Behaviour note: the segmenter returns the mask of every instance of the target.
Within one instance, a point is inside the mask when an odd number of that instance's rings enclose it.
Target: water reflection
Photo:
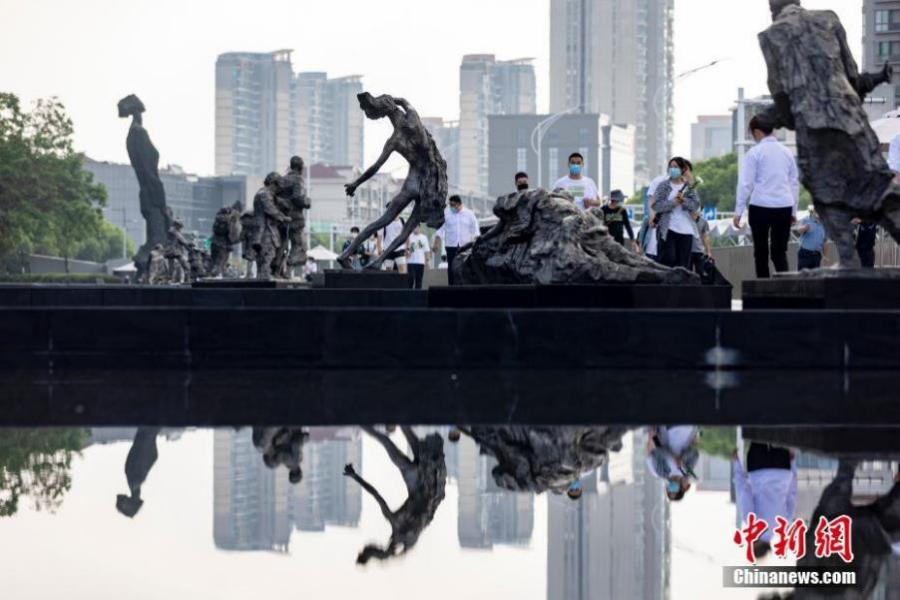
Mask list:
[[[813,548],[812,531],[819,516],[850,515],[854,520],[854,551],[860,579],[856,589],[780,591],[781,597],[897,599],[900,589],[900,484],[896,480],[900,441],[897,430],[751,429],[697,428],[529,427],[480,425],[455,428],[281,427],[174,431],[145,427],[127,430],[7,430],[0,433],[0,490],[8,519],[0,519],[0,536],[21,551],[32,535],[61,554],[17,563],[15,554],[0,547],[0,564],[12,563],[38,591],[5,582],[4,597],[58,598],[53,582],[37,576],[37,571],[75,569],[86,586],[93,576],[89,567],[102,550],[80,552],[82,545],[108,543],[106,561],[153,548],[153,535],[190,551],[185,560],[227,572],[237,588],[258,583],[277,566],[335,592],[332,597],[355,597],[372,585],[371,597],[411,598],[424,582],[466,573],[475,580],[462,596],[469,598],[512,596],[536,600],[705,599],[766,597],[757,590],[723,590],[721,565],[742,565],[743,552],[730,538],[751,504],[755,513],[801,517],[811,524],[806,546]],[[225,582],[208,581],[209,595],[224,599],[240,597]],[[691,484],[679,501],[669,487],[673,474]],[[384,568],[353,569],[352,559],[385,561]],[[245,556],[246,550],[279,553],[283,560]],[[113,511],[109,496],[122,489],[123,463],[128,492],[119,495]],[[514,594],[505,589],[510,578],[527,582]],[[761,565],[792,565],[770,553]],[[151,582],[149,596],[164,597],[162,585]],[[139,561],[156,569],[153,556],[150,552]],[[90,521],[92,534],[86,542],[82,528]],[[818,563],[810,552],[799,565]],[[195,459],[199,440],[207,454]],[[731,452],[745,447],[735,462]],[[203,495],[201,506],[189,498]]]
[[[361,497],[358,487],[340,476],[344,464],[362,461],[362,445],[358,430],[347,428],[310,428],[307,432],[296,428],[269,428],[264,432],[260,429],[216,430],[214,434],[214,521],[213,534],[216,547],[225,550],[288,552],[292,529],[303,531],[324,531],[327,525],[356,527],[361,513]],[[296,486],[290,482],[290,470],[295,463],[298,472],[302,461],[303,468],[301,480]],[[256,444],[263,445],[262,457]],[[282,447],[281,454],[273,448]]]
[[[390,538],[385,546],[367,544],[357,557],[357,563],[364,564],[373,558],[384,560],[404,554],[416,545],[421,533],[432,521],[437,509],[444,499],[447,476],[447,468],[443,450],[444,440],[438,433],[432,433],[419,438],[410,427],[402,426],[401,430],[411,453],[411,458],[397,447],[388,435],[369,427],[362,428],[384,447],[392,463],[401,472],[407,493],[407,500],[396,510],[392,510],[377,489],[359,475],[351,462],[344,467],[344,475],[354,480],[375,499],[391,528]]]

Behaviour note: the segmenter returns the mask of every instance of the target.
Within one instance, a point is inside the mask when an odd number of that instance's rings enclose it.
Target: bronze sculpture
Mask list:
[[[894,176],[881,153],[879,142],[869,123],[861,101],[877,86],[891,80],[892,70],[888,64],[879,73],[860,73],[847,43],[845,31],[837,15],[831,11],[809,11],[802,8],[799,0],[769,0],[774,23],[758,37],[768,69],[768,85],[775,104],[766,113],[778,128],[784,127],[796,131],[799,163],[804,186],[811,192],[816,208],[830,237],[837,246],[842,267],[857,265],[852,219],[857,217],[880,224],[900,242],[900,186],[892,182]]]
[[[375,259],[366,266],[372,269],[380,269],[384,260],[407,240],[417,225],[424,223],[435,230],[443,226],[448,190],[446,164],[415,109],[405,99],[384,95],[374,97],[366,92],[358,95],[360,106],[369,119],[389,118],[394,130],[387,142],[379,159],[355,181],[345,186],[347,195],[352,197],[358,187],[375,175],[395,151],[409,162],[409,172],[401,190],[388,204],[383,215],[364,229],[341,254],[337,261],[346,269],[351,268],[351,258],[362,244],[374,234],[396,220],[409,204],[413,203],[414,207],[399,236]]]
[[[408,498],[398,510],[392,511],[384,499],[374,487],[357,474],[352,464],[345,465],[344,475],[353,479],[377,501],[384,517],[390,524],[392,533],[389,542],[384,548],[370,543],[359,554],[357,560],[358,564],[365,564],[372,558],[384,560],[406,553],[416,544],[421,533],[431,522],[438,507],[444,499],[447,471],[443,448],[443,439],[437,434],[429,434],[420,440],[409,426],[402,426],[401,430],[408,443],[413,456],[412,460],[396,446],[388,436],[370,427],[362,428],[384,447],[395,466],[400,470],[407,489]]]
[[[264,185],[256,194],[253,205],[255,230],[252,244],[257,266],[257,280],[267,280],[283,277],[282,267],[284,258],[285,226],[292,221],[282,208],[280,196],[284,183],[282,178],[278,173],[272,172],[265,178]]]
[[[144,504],[141,498],[141,488],[158,458],[157,437],[160,431],[160,427],[141,427],[137,430],[126,459],[125,472],[129,490],[129,495],[117,494],[116,503],[117,510],[126,517],[133,518]]]
[[[242,241],[242,229],[241,222],[243,203],[239,201],[230,206],[220,209],[216,215],[213,225],[213,235],[211,245],[211,265],[208,275],[212,277],[218,277],[224,273],[234,246]]]
[[[289,170],[283,177],[284,184],[282,195],[286,197],[288,215],[291,220],[287,227],[288,231],[284,241],[290,241],[290,251],[287,257],[286,265],[287,269],[304,266],[307,261],[307,253],[305,233],[305,210],[311,208],[311,203],[306,190],[306,183],[304,175],[304,163],[301,157],[295,156],[291,158]]]
[[[140,187],[140,205],[141,213],[146,223],[146,240],[134,258],[138,279],[145,279],[149,265],[150,251],[158,244],[165,243],[171,224],[171,215],[167,210],[165,190],[158,172],[159,154],[142,123],[142,117],[145,107],[138,97],[132,94],[118,101],[118,113],[120,118],[132,117],[132,121],[126,141],[126,145],[129,157]]]
[[[700,283],[697,276],[683,269],[670,269],[642,256],[635,254],[616,242],[605,226],[601,209],[595,208],[585,212],[578,209],[567,195],[539,189],[499,198],[493,210],[498,219],[496,226],[460,252],[453,265],[455,280],[467,284],[585,284],[603,282],[666,283]]]

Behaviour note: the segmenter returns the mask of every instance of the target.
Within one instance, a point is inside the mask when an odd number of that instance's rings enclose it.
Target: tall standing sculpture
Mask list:
[[[140,189],[140,209],[146,223],[146,242],[140,247],[134,259],[139,281],[145,277],[149,265],[150,251],[158,244],[164,244],[171,225],[171,216],[167,209],[165,191],[158,172],[159,154],[142,123],[142,117],[145,107],[139,98],[132,94],[118,101],[119,118],[133,117],[126,142],[127,152],[138,181]]]
[[[796,130],[799,161],[803,183],[810,192],[830,238],[836,243],[842,267],[855,266],[857,262],[854,244],[852,219],[858,217],[880,224],[900,242],[900,186],[892,183],[893,175],[881,153],[879,141],[870,126],[862,103],[867,94],[880,84],[891,81],[892,70],[888,65],[879,73],[860,73],[847,43],[845,31],[837,15],[831,11],[809,11],[802,8],[799,0],[769,0],[774,23],[758,37],[768,68],[768,83],[775,105],[767,112],[777,126]]]
[[[224,207],[218,211],[213,224],[213,234],[211,246],[211,261],[212,265],[208,274],[211,277],[217,277],[223,274],[227,267],[228,261],[234,246],[242,241],[242,228],[241,221],[243,206],[243,202],[237,201],[230,207]]]
[[[369,263],[368,268],[379,269],[386,258],[405,242],[417,225],[423,222],[436,230],[443,225],[448,192],[447,167],[432,138],[415,110],[405,99],[384,95],[374,97],[366,92],[357,95],[361,108],[369,119],[389,118],[394,130],[378,160],[355,181],[346,185],[346,193],[352,197],[358,187],[375,175],[395,151],[409,162],[409,172],[400,193],[389,202],[383,215],[364,229],[341,254],[338,261],[344,268],[351,268],[351,258],[360,246],[376,232],[393,222],[413,202],[414,208],[401,233],[376,259]]]
[[[287,261],[287,267],[291,268],[304,266],[307,261],[307,252],[305,234],[305,210],[311,208],[311,203],[306,191],[306,184],[304,174],[304,163],[301,157],[295,156],[291,158],[289,170],[283,177],[284,183],[284,194],[288,200],[288,215],[291,221],[288,227],[288,233],[285,239],[290,241],[290,251]]]

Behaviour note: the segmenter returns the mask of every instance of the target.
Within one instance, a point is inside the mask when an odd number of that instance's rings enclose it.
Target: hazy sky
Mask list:
[[[202,175],[212,173],[214,158],[214,65],[217,54],[227,51],[266,51],[293,48],[295,70],[324,70],[333,75],[363,74],[365,87],[375,93],[390,93],[408,98],[423,115],[458,117],[458,66],[463,53],[494,53],[500,58],[533,57],[537,59],[539,111],[548,108],[549,0],[347,0],[332,2],[313,0],[189,0],[0,0],[0,90],[17,93],[27,101],[56,94],[67,106],[76,124],[76,146],[97,159],[127,162],[124,141],[128,122],[116,118],[116,101],[129,93],[137,93],[149,109],[144,120],[162,156],[160,162],[179,164]],[[765,92],[765,70],[755,36],[770,21],[767,0],[676,0],[676,73],[725,57],[729,61],[677,83],[675,153],[690,154],[690,125],[698,114],[721,114],[730,108],[741,84],[753,95]],[[861,0],[805,0],[806,7],[835,9],[844,21],[853,48],[861,50]],[[383,125],[367,126],[366,157],[370,160],[378,155],[386,132]]]

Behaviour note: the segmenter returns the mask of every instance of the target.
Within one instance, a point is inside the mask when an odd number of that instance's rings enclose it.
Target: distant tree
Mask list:
[[[72,429],[36,428],[32,429],[6,429],[0,437],[0,517],[12,516],[18,511],[20,499],[28,497],[36,510],[54,511],[61,505],[63,497],[71,487],[70,470],[73,456],[80,452],[89,436],[85,429]]]
[[[31,252],[59,255],[65,258],[68,273],[68,259],[74,256],[79,246],[87,239],[101,236],[103,220],[99,209],[107,202],[104,186],[93,183],[92,175],[83,168],[84,157],[73,149],[73,125],[62,104],[55,99],[37,101],[30,112],[23,111],[17,95],[0,92],[0,264],[9,270]]]
[[[732,153],[727,155],[697,162],[694,166],[694,173],[703,179],[703,183],[699,190],[700,199],[704,207],[715,207],[722,211],[730,212],[735,208],[738,177],[738,163],[736,154]],[[808,191],[801,185],[800,204],[801,209],[807,208],[811,202],[811,197]]]
[[[737,429],[734,427],[703,427],[700,439],[699,449],[709,455],[730,458],[733,451],[736,447],[736,439]]]
[[[108,222],[104,221],[101,225],[101,230],[98,237],[91,237],[84,240],[77,246],[74,253],[75,259],[96,262],[102,262],[123,257],[122,244],[123,240],[122,229]],[[125,257],[132,257],[135,253],[135,245],[131,239],[126,238]]]

